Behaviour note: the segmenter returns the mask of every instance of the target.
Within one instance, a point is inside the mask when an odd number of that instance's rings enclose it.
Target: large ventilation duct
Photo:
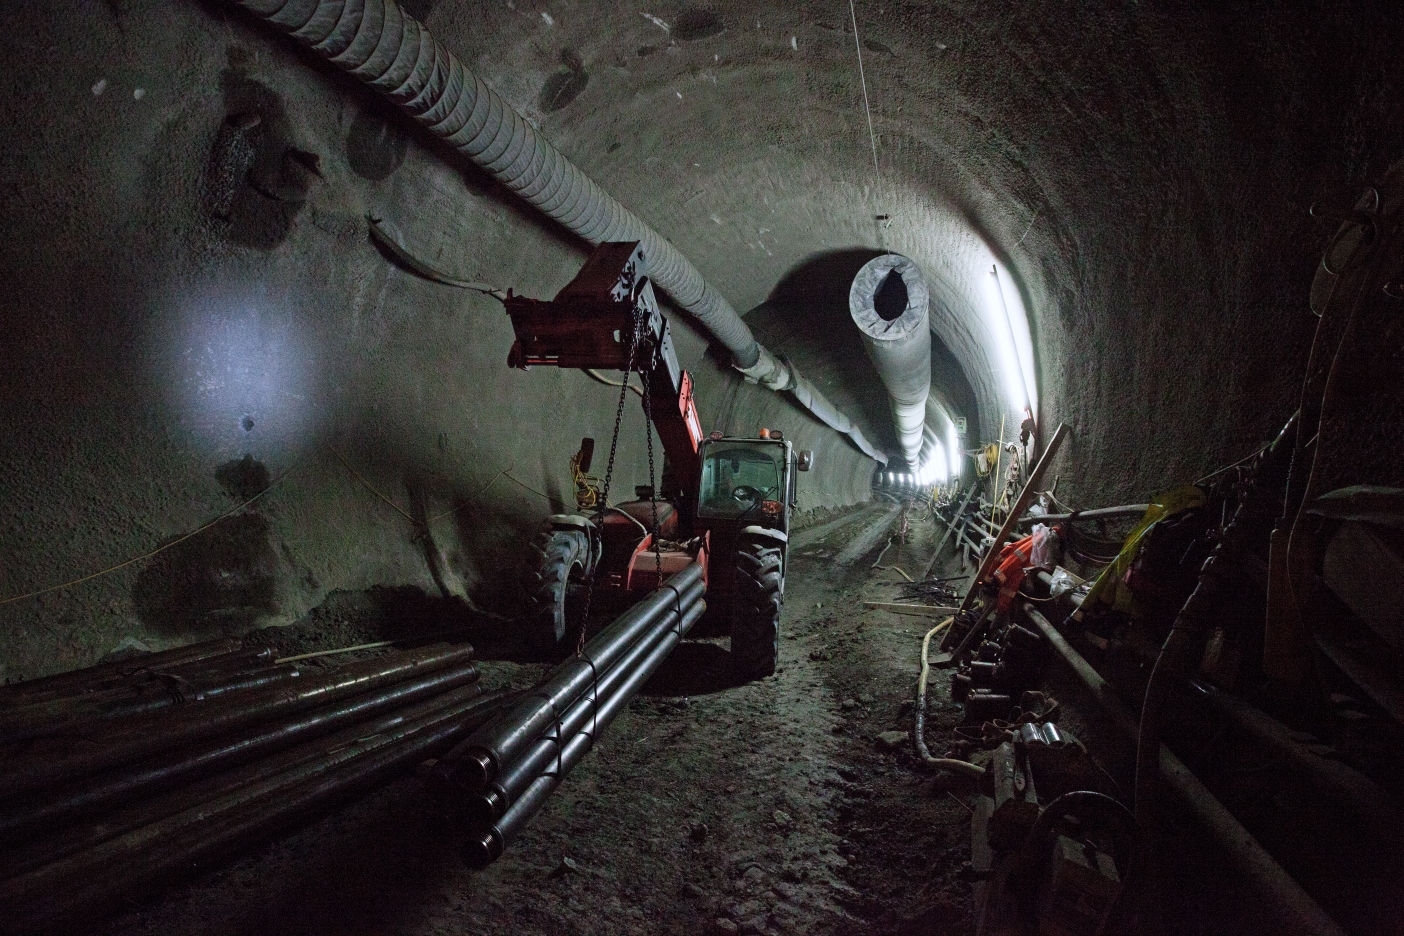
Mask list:
[[[860,269],[850,288],[850,311],[863,336],[865,346],[889,395],[897,434],[903,457],[914,471],[919,466],[931,379],[931,337],[928,312],[928,291],[922,272],[912,260],[898,254],[885,254],[870,261]]]
[[[653,282],[694,317],[731,353],[736,367],[747,379],[777,391],[788,391],[819,420],[849,437],[862,452],[883,463],[887,461],[851,422],[827,402],[820,392],[759,344],[735,310],[669,242],[601,188],[533,130],[526,120],[442,45],[418,21],[404,13],[393,0],[229,0],[292,37],[313,52],[373,88],[465,158],[479,166],[514,193],[592,245],[613,241],[640,241]]]

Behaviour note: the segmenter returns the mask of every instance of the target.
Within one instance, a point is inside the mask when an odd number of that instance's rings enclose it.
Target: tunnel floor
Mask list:
[[[906,581],[891,566],[919,577],[934,539],[931,522],[913,522],[906,545],[893,544],[873,567],[898,515],[897,505],[879,501],[793,533],[777,674],[742,684],[731,675],[726,638],[700,637],[683,643],[498,861],[482,872],[468,869],[459,853],[470,831],[412,775],[203,876],[138,902],[91,932],[175,936],[374,934],[863,934],[867,936],[943,936],[976,932],[970,856],[972,788],[926,771],[909,750],[921,636],[939,619],[865,607],[864,602],[896,599]],[[1200,826],[1167,800],[1151,920],[1161,915],[1168,932],[1266,935],[1277,931]],[[351,645],[368,639],[462,627],[467,609],[409,589],[335,595],[299,626],[250,635],[285,652]],[[1135,754],[1072,676],[1050,667],[1042,687],[1062,703],[1060,727],[1079,737],[1122,790],[1130,788]],[[507,624],[471,626],[485,685],[526,689],[547,671]],[[1306,824],[1288,854],[1309,888],[1328,893],[1341,881],[1302,856],[1353,854],[1350,842],[1327,843]],[[939,753],[963,713],[938,670],[928,689],[927,739]],[[1117,910],[1111,932],[1148,933],[1133,901]],[[953,555],[936,568],[938,577],[970,572]],[[1289,810],[1290,821],[1268,825],[1278,841],[1304,817]],[[1394,932],[1393,924],[1377,919],[1361,932]],[[1369,901],[1364,916],[1378,919],[1386,904]]]
[[[959,874],[970,841],[968,808],[917,770],[906,744],[885,750],[878,734],[910,729],[910,701],[925,618],[863,610],[862,599],[890,600],[897,573],[869,570],[895,507],[878,503],[795,534],[788,575],[779,671],[767,680],[737,685],[727,676],[725,639],[693,640],[681,647],[501,859],[485,871],[470,871],[457,855],[466,833],[409,777],[260,851],[111,921],[109,932],[166,934],[699,933],[718,932],[783,933],[971,933],[970,884]],[[540,675],[539,664],[486,662],[484,681],[527,685]],[[948,730],[960,711],[936,685],[931,732]],[[883,558],[919,573],[931,541],[922,535],[922,546]]]

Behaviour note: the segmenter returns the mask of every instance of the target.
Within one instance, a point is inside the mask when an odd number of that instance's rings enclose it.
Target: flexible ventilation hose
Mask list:
[[[807,409],[828,426],[850,437],[862,452],[885,464],[888,458],[873,448],[854,425],[785,364],[760,345],[732,306],[674,246],[595,183],[533,129],[526,120],[392,0],[228,0],[285,33],[322,58],[370,86],[461,155],[476,164],[517,195],[592,245],[614,241],[640,241],[651,279],[731,352],[736,367],[747,379],[777,391],[790,390]]]

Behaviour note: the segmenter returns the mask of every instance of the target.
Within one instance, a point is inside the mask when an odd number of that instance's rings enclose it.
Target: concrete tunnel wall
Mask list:
[[[510,327],[494,300],[423,281],[391,265],[367,240],[366,213],[389,219],[415,254],[454,274],[549,297],[579,269],[585,250],[470,172],[451,166],[360,90],[216,0],[146,0],[113,4],[30,3],[5,8],[0,142],[0,378],[4,497],[0,501],[0,599],[81,576],[142,554],[237,505],[264,469],[281,481],[248,512],[164,553],[75,588],[0,606],[0,679],[88,663],[130,635],[156,646],[298,616],[334,590],[406,583],[507,613],[523,542],[540,518],[570,497],[566,461],[583,434],[607,441],[617,392],[574,372],[507,370]],[[1370,179],[1401,154],[1398,82],[1388,42],[1404,13],[1285,5],[1071,11],[1039,5],[893,4],[858,10],[882,174],[875,180],[846,11],[823,3],[660,5],[668,33],[627,6],[561,0],[536,6],[419,1],[406,6],[599,182],[667,236],[785,353],[880,445],[893,447],[886,400],[855,339],[780,288],[804,270],[851,251],[896,250],[922,265],[932,292],[936,389],[984,440],[1017,414],[1002,379],[979,278],[998,261],[1029,313],[1043,424],[1075,427],[1059,461],[1060,495],[1086,505],[1137,498],[1244,454],[1290,414],[1311,332],[1305,289],[1329,231],[1308,221],[1305,209],[1327,185]],[[704,429],[786,428],[819,466],[802,481],[804,510],[862,501],[873,464],[776,395],[743,384],[675,314],[683,363],[697,372]],[[265,115],[264,194],[225,191],[217,170],[221,122],[251,108]],[[640,414],[630,401],[616,491],[645,480]],[[352,475],[337,456],[412,515],[431,517],[431,543]],[[278,158],[287,146],[316,155],[316,165]]]

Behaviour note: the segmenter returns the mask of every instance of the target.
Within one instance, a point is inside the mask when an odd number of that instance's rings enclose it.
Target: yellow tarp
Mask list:
[[[1205,493],[1198,487],[1185,485],[1163,493],[1153,499],[1142,519],[1127,537],[1117,557],[1098,577],[1082,603],[1078,616],[1101,605],[1107,605],[1117,610],[1130,613],[1133,607],[1133,596],[1125,583],[1125,575],[1137,555],[1144,536],[1157,521],[1177,513],[1204,505]]]

